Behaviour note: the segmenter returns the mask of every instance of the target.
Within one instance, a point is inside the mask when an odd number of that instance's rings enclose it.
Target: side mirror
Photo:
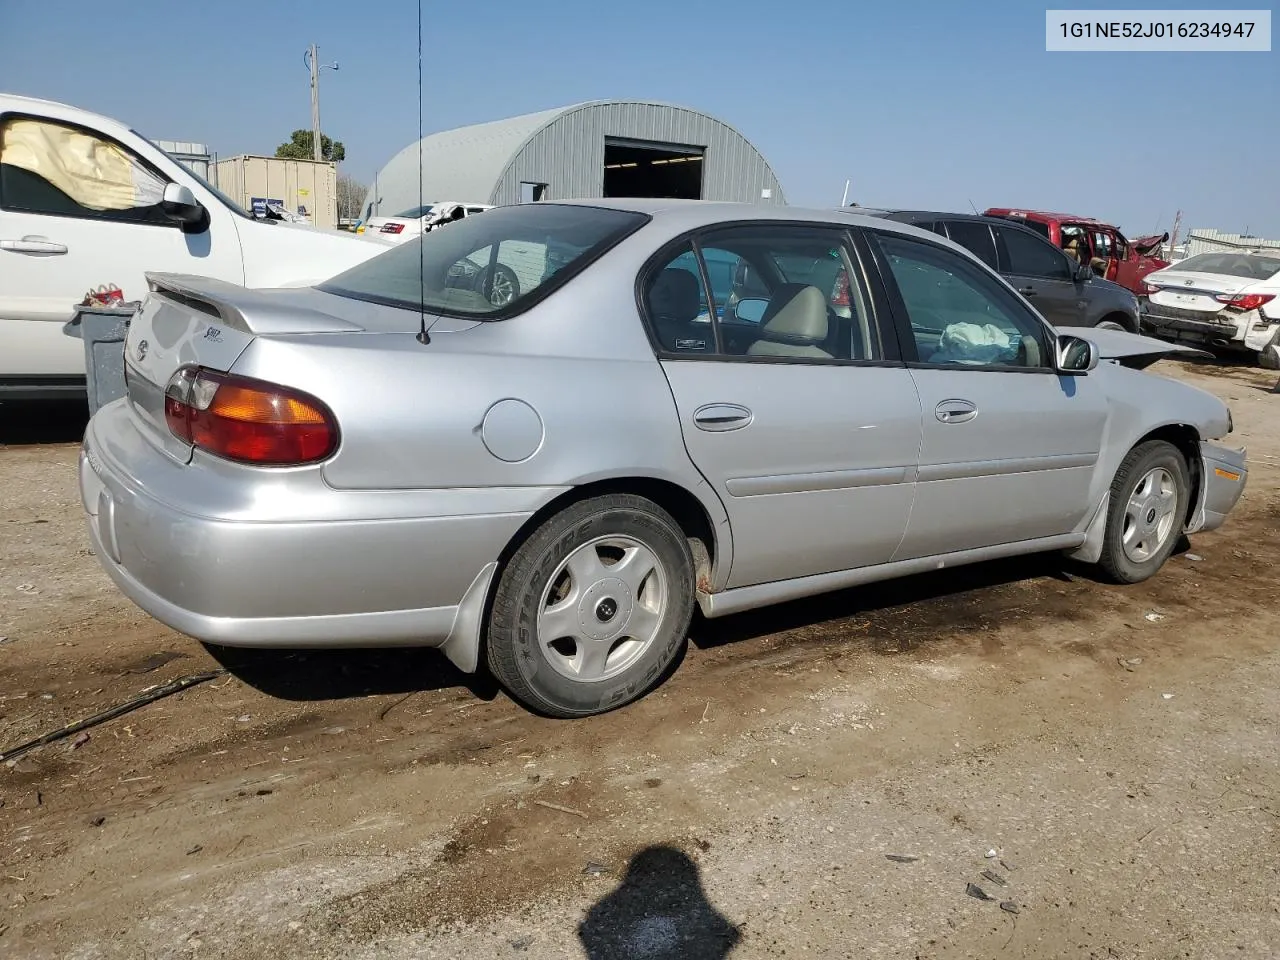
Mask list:
[[[1096,368],[1099,361],[1099,352],[1097,346],[1091,341],[1068,334],[1059,334],[1055,341],[1055,368],[1058,373],[1064,375],[1083,375]]]
[[[197,201],[193,193],[187,186],[176,183],[168,183],[164,190],[161,206],[164,213],[169,219],[184,225],[191,225],[199,222],[204,216],[205,210]]]
[[[769,301],[761,298],[747,298],[739,301],[735,309],[735,314],[738,320],[749,323],[760,323],[767,309]]]

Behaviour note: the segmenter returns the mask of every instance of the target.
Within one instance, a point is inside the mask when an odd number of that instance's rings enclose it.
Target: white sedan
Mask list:
[[[358,232],[373,234],[393,242],[405,242],[440,226],[492,209],[491,205],[445,201],[438,201],[409,209],[391,217],[373,217]]]
[[[1219,252],[1196,255],[1153,273],[1144,278],[1146,299],[1143,321],[1158,337],[1196,343],[1216,348],[1254,354],[1263,367],[1280,370],[1280,250],[1260,252]]]

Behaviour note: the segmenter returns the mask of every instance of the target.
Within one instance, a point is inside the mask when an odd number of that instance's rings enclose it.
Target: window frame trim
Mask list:
[[[634,292],[637,309],[644,331],[658,361],[747,363],[817,366],[872,367],[904,367],[904,361],[897,331],[891,315],[885,313],[872,288],[865,255],[859,246],[857,232],[847,224],[830,221],[767,219],[720,221],[690,229],[667,241],[654,251],[637,272]],[[771,227],[814,229],[831,233],[846,249],[854,275],[850,277],[851,283],[858,283],[868,310],[868,324],[876,331],[882,357],[873,360],[859,359],[761,356],[722,353],[720,325],[708,272],[702,252],[702,239],[705,235],[742,227],[767,229]],[[646,292],[655,275],[670,262],[676,250],[687,245],[694,251],[707,304],[716,352],[699,354],[683,353],[666,349],[657,338],[648,310]]]
[[[885,252],[879,242],[881,237],[887,237],[956,255],[956,252],[926,239],[876,227],[863,229],[890,309],[906,366],[910,369],[964,371],[984,373],[1048,374],[1058,376],[1054,365],[1034,367],[944,363],[930,363],[919,359],[919,348],[910,324],[910,316]],[[1007,281],[966,250],[960,256],[969,256],[980,270],[986,270],[999,286],[1003,287],[1009,301],[1015,309],[1032,318],[1038,330],[1042,357],[1050,358],[1056,332],[1039,314],[1027,308]]]
[[[0,136],[9,122],[16,119],[64,127],[93,137],[116,146],[168,185],[177,182],[152,162],[118,139],[102,131],[71,121],[19,111],[0,112]],[[178,221],[160,222],[149,220],[42,211],[25,210],[10,207],[5,204],[3,181],[0,177],[0,211],[17,215],[57,217],[61,219],[100,223],[112,223],[172,229],[187,232],[184,224]]]

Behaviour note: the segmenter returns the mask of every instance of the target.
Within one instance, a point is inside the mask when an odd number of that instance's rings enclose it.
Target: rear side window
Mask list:
[[[1072,274],[1069,262],[1051,243],[1017,229],[999,228],[1008,261],[1008,273],[1019,276],[1070,281]]]
[[[6,119],[0,131],[0,207],[11,211],[90,219],[101,219],[177,227],[177,223],[164,215],[161,204],[168,180],[115,141],[81,128],[40,119],[17,116]]]
[[[529,308],[650,219],[644,214],[593,207],[545,204],[502,207],[449,224],[448,229],[432,231],[359,265],[320,285],[319,289],[334,295],[452,316],[499,320]]]
[[[998,270],[998,264],[995,245],[991,229],[987,224],[973,221],[946,221],[946,228],[950,239],[973,253],[994,270]]]

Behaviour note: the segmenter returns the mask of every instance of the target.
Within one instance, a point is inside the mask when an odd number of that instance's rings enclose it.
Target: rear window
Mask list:
[[[394,306],[458,317],[499,320],[530,307],[649,220],[646,214],[593,207],[542,203],[499,208],[449,224],[448,228],[432,231],[363,263],[318,286],[327,293]]]
[[[1191,257],[1176,264],[1175,269],[1181,272],[1202,272],[1258,280],[1266,280],[1280,272],[1280,258],[1246,254],[1224,253],[1209,253]]]

